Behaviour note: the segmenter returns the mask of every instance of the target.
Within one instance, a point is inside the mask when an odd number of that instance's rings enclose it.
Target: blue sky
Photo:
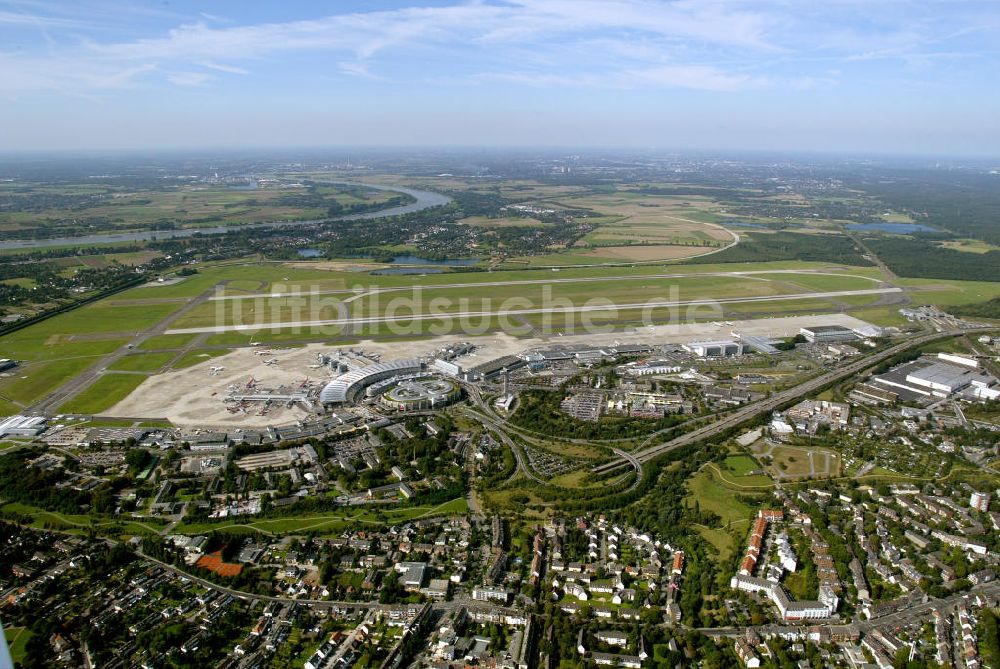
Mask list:
[[[0,0],[0,150],[108,148],[313,146],[318,145],[632,147],[646,149],[753,149],[1000,156],[1000,2],[876,0],[677,0],[499,0],[420,2],[120,2],[116,0]]]

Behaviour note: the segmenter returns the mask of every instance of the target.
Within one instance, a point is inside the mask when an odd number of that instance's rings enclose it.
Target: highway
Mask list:
[[[613,450],[615,454],[624,459],[634,468],[636,476],[634,480],[626,492],[630,492],[637,489],[642,479],[642,463],[634,456],[620,449],[614,448]]]
[[[479,421],[492,430],[497,434],[508,448],[510,448],[514,455],[517,463],[517,467],[510,480],[516,477],[518,471],[522,472],[529,478],[538,483],[545,483],[542,479],[538,478],[530,468],[525,460],[525,455],[522,450],[510,437],[507,433],[505,426],[501,423],[477,411],[466,409],[465,413],[471,418]]]
[[[662,454],[715,435],[775,410],[787,402],[807,396],[830,384],[851,376],[887,360],[904,351],[938,340],[956,336],[963,332],[948,331],[924,334],[893,345],[877,353],[842,365],[821,375],[753,404],[748,405],[724,417],[720,420],[692,431],[674,439],[636,451],[632,454],[638,461],[645,463]],[[594,473],[605,474],[625,466],[628,462],[623,457],[593,468]]]

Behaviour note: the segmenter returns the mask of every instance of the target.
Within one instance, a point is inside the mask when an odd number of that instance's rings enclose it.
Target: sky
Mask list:
[[[334,146],[529,147],[814,151],[1000,157],[1000,2],[869,0],[527,0],[317,2],[224,0],[214,2],[87,0],[0,0],[0,151],[44,150]]]

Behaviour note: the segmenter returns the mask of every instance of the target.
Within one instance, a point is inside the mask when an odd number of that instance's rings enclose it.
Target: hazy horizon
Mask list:
[[[525,148],[662,151],[746,151],[916,156],[1000,157],[1000,98],[995,73],[1000,70],[1000,11],[993,2],[839,2],[610,0],[606,2],[524,0],[469,2],[393,1],[224,6],[207,15],[198,3],[184,1],[152,7],[109,0],[88,0],[78,3],[0,1],[0,127],[4,128],[0,151],[327,148]]]

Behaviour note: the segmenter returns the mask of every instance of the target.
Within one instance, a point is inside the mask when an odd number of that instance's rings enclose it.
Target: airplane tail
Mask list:
[[[14,666],[6,640],[2,625],[0,621],[0,669],[13,669]]]

